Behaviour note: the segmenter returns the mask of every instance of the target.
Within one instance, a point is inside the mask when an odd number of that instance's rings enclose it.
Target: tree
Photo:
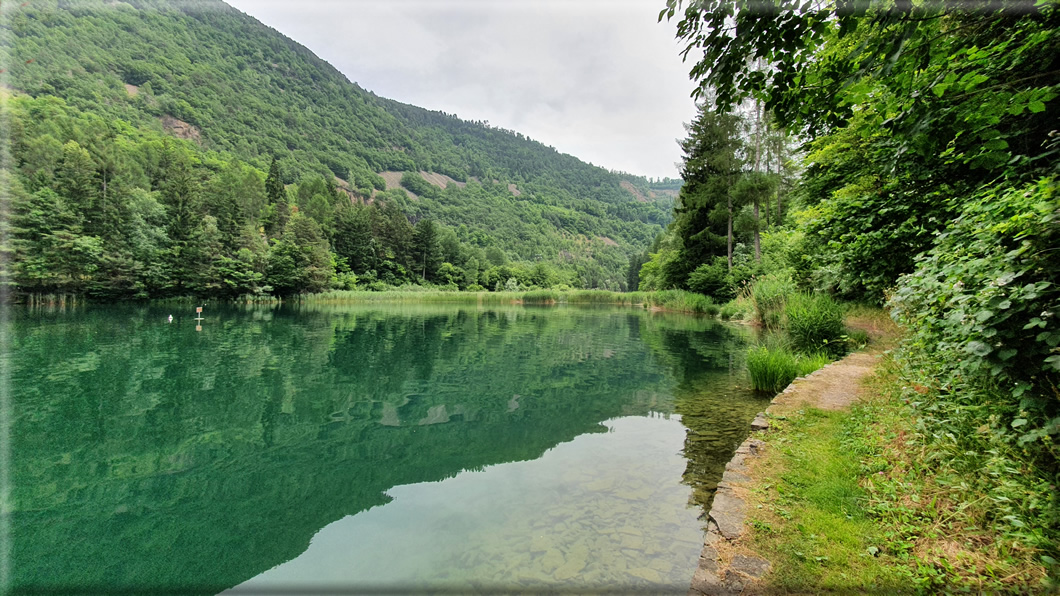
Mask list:
[[[377,243],[372,234],[371,208],[358,205],[346,205],[336,210],[332,243],[335,253],[346,260],[349,268],[353,271],[362,275],[377,268],[376,259]]]
[[[279,164],[274,156],[270,165],[269,172],[266,178],[265,186],[266,202],[270,209],[270,216],[266,224],[266,231],[271,239],[282,235],[290,215],[290,211],[287,199],[287,193],[281,178]]]
[[[422,279],[434,282],[439,267],[442,261],[438,243],[438,234],[434,222],[428,218],[423,218],[416,224],[413,242],[413,253]]]
[[[201,223],[200,198],[200,186],[189,165],[182,160],[172,162],[160,190],[161,201],[167,210],[167,234],[170,240],[170,245],[167,261],[170,279],[174,289],[179,294],[184,291],[194,275],[194,264],[189,261],[189,244],[197,227]]]
[[[679,195],[672,227],[678,252],[677,259],[668,260],[662,270],[665,286],[686,287],[688,274],[701,264],[712,262],[715,255],[724,254],[731,270],[734,239],[733,221],[739,206],[738,198],[733,190],[742,174],[743,161],[740,156],[745,147],[739,133],[740,119],[732,114],[719,114],[709,111],[706,104],[701,104],[699,113],[688,129],[689,135],[681,144],[684,154],[682,173],[685,182]]]
[[[684,56],[702,51],[689,76],[699,84],[694,95],[709,99],[713,108],[726,113],[748,98],[760,99],[781,125],[816,135],[845,126],[855,115],[855,106],[874,103],[887,120],[879,122],[896,141],[896,154],[910,152],[935,159],[944,151],[952,159],[977,167],[996,168],[1016,159],[1022,167],[1037,167],[1035,158],[1050,151],[1043,145],[1057,117],[1046,107],[1058,97],[1060,41],[1060,13],[1054,3],[903,2],[845,1],[827,4],[779,0],[776,4],[747,0],[669,0],[659,18],[672,18],[684,4],[677,37],[685,43]]]

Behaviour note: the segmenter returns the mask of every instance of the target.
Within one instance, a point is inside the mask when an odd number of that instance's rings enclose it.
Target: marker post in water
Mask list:
[[[202,321],[204,319],[201,315],[202,311],[203,311],[203,307],[199,306],[201,307],[196,307],[196,312],[197,316],[194,320],[198,321]],[[202,329],[201,324],[196,324],[196,331],[201,331]]]

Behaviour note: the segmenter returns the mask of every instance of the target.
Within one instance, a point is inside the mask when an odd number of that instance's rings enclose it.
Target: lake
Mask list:
[[[411,305],[375,305],[207,306],[201,322],[189,306],[87,307],[63,310],[11,308],[7,328],[12,434],[6,556],[10,587],[17,591],[235,593],[330,591],[347,593],[476,592],[558,590],[686,592],[702,546],[703,511],[727,462],[767,400],[750,392],[742,358],[750,330],[703,318],[626,308]]]

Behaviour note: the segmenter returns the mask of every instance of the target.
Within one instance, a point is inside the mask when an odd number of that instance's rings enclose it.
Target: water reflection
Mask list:
[[[198,333],[190,314],[165,321],[172,309],[150,307],[77,309],[62,313],[13,311],[10,331],[15,411],[13,549],[14,588],[26,590],[177,590],[213,594],[298,557],[321,528],[374,511],[410,487],[450,479],[496,477],[504,462],[552,463],[570,446],[599,437],[619,438],[624,419],[677,412],[712,396],[725,413],[719,417],[704,406],[692,414],[701,430],[687,437],[675,420],[640,418],[668,424],[666,449],[674,456],[684,444],[690,481],[704,500],[711,487],[697,480],[720,454],[754,412],[756,404],[732,384],[732,348],[744,342],[742,331],[703,320],[626,310],[604,310],[378,306],[305,309],[211,308]],[[609,473],[626,484],[657,472],[674,478],[650,481],[688,495],[672,466],[650,466],[624,478],[622,468]],[[488,516],[463,542],[488,543],[487,536],[529,541],[490,525]],[[607,468],[607,451],[569,466],[581,479]],[[467,559],[446,562],[451,582],[471,581],[471,570],[486,565]],[[496,516],[506,509],[527,523],[504,522],[501,527],[531,530],[532,515],[498,501]],[[501,475],[494,489],[479,489],[483,495],[501,494],[511,479]],[[716,443],[693,439],[707,427],[719,430]],[[544,497],[531,490],[538,482],[521,490],[528,504]],[[557,548],[568,562],[571,543]],[[661,585],[672,580],[657,568]],[[681,528],[699,529],[685,517]],[[519,567],[515,554],[504,565]],[[567,580],[588,577],[583,569]]]

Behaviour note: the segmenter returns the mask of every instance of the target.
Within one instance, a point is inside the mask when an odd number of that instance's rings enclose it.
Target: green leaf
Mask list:
[[[1027,424],[1028,420],[1023,418],[1018,418],[1020,419],[1015,419],[1011,424],[1012,427],[1015,428],[1021,427]]]
[[[988,345],[979,341],[970,341],[965,348],[965,351],[981,357],[990,353],[993,349]]]
[[[1041,100],[1036,100],[1029,103],[1027,107],[1033,113],[1039,113],[1045,110],[1045,105]]]

